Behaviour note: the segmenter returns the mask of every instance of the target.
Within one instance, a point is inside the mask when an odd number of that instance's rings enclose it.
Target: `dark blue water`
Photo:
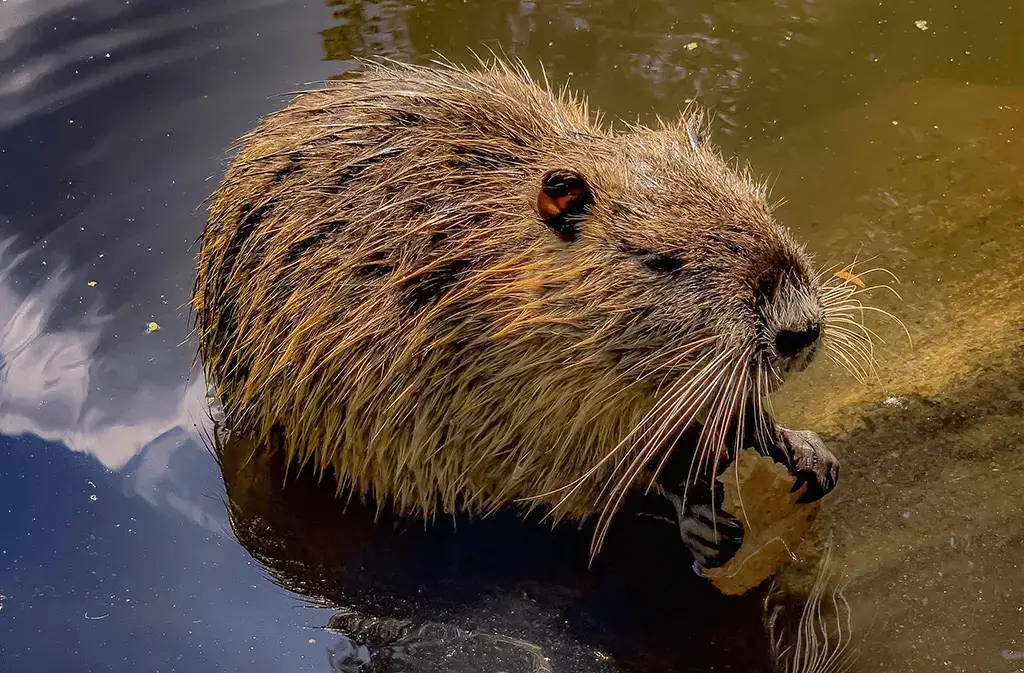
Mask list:
[[[4,440],[2,527],[3,642],[0,671],[143,670],[176,671],[242,670],[324,670],[322,649],[306,642],[313,637],[323,642],[325,637],[306,628],[314,617],[286,592],[269,587],[258,569],[217,523],[215,492],[196,492],[197,500],[211,499],[211,515],[199,524],[169,506],[155,507],[136,491],[136,475],[108,471],[92,458],[35,438]],[[201,454],[189,456],[192,447],[185,446],[167,466],[168,475],[203,477]],[[160,506],[161,492],[153,490],[148,495]]]
[[[331,19],[325,6],[295,7],[295,3],[33,2],[0,4],[0,231],[5,239],[0,257],[0,339],[3,371],[0,428],[0,671],[325,671],[328,634],[309,630],[319,618],[291,594],[271,585],[242,548],[229,537],[218,471],[194,426],[203,421],[202,388],[189,381],[188,325],[183,307],[192,283],[190,247],[201,229],[201,203],[222,168],[227,144],[259,116],[275,106],[274,94],[338,71],[324,62],[316,31]],[[161,328],[147,333],[149,321]]]

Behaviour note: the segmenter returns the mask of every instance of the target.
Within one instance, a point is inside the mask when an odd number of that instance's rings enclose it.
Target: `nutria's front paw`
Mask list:
[[[779,428],[779,435],[789,460],[790,468],[796,477],[793,492],[806,484],[807,489],[796,502],[805,504],[819,500],[834,488],[838,480],[839,470],[839,459],[829,451],[816,433],[807,430],[797,431]]]
[[[705,503],[690,502],[684,507],[681,499],[673,493],[666,492],[665,496],[675,508],[681,537],[683,542],[695,559],[694,570],[700,574],[700,569],[720,567],[734,557],[743,543],[743,527],[739,520],[720,509],[716,509]]]

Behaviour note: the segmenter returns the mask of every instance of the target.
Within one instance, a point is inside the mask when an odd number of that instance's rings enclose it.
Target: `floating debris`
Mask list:
[[[862,289],[867,287],[860,277],[848,271],[838,271],[834,273],[835,277],[848,281]]]
[[[147,324],[146,329],[146,333],[152,333],[157,331],[161,329],[160,325],[156,321],[152,321]]]
[[[915,20],[915,25],[919,30],[924,31],[929,30],[928,22],[925,20]]]
[[[90,281],[86,284],[90,287],[95,287],[97,284],[97,282],[95,281]]]
[[[897,396],[888,396],[884,401],[885,406],[896,407],[905,409],[907,406],[907,402],[906,398],[901,397]]]
[[[686,50],[692,51],[698,48],[698,46],[699,46],[697,42],[690,42],[685,45]]]

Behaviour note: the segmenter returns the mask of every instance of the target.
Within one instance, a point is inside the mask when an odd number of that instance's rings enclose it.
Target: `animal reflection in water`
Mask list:
[[[325,655],[334,670],[347,672],[560,673],[734,671],[748,673],[840,673],[853,663],[846,601],[831,589],[833,571],[827,552],[808,599],[789,597],[774,584],[741,597],[725,597],[686,569],[686,552],[669,513],[649,510],[651,498],[631,500],[609,534],[610,543],[589,569],[586,543],[589,528],[551,527],[536,519],[523,520],[521,512],[499,511],[484,519],[455,518],[427,525],[351,499],[337,498],[332,478],[307,471],[288,474],[279,453],[256,449],[248,440],[217,431],[211,440],[225,483],[230,524],[235,537],[276,583],[312,603],[335,611],[325,629],[339,636]],[[679,561],[650,564],[651,558]]]

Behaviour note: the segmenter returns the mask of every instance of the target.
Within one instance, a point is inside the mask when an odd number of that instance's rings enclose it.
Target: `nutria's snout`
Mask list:
[[[776,333],[775,338],[776,351],[783,357],[795,359],[816,348],[820,340],[821,325],[819,321],[811,319],[799,324],[786,327]]]
[[[808,367],[818,353],[822,340],[822,320],[815,316],[802,319],[778,329],[774,334],[773,343],[775,354],[774,367],[781,375],[783,381],[791,374],[802,371]]]
[[[759,320],[761,357],[754,363],[763,365],[769,372],[769,389],[775,390],[785,382],[790,375],[803,371],[814,360],[821,348],[827,327],[826,319],[827,313],[823,307],[820,290],[812,275],[796,266],[791,276],[767,293]]]

